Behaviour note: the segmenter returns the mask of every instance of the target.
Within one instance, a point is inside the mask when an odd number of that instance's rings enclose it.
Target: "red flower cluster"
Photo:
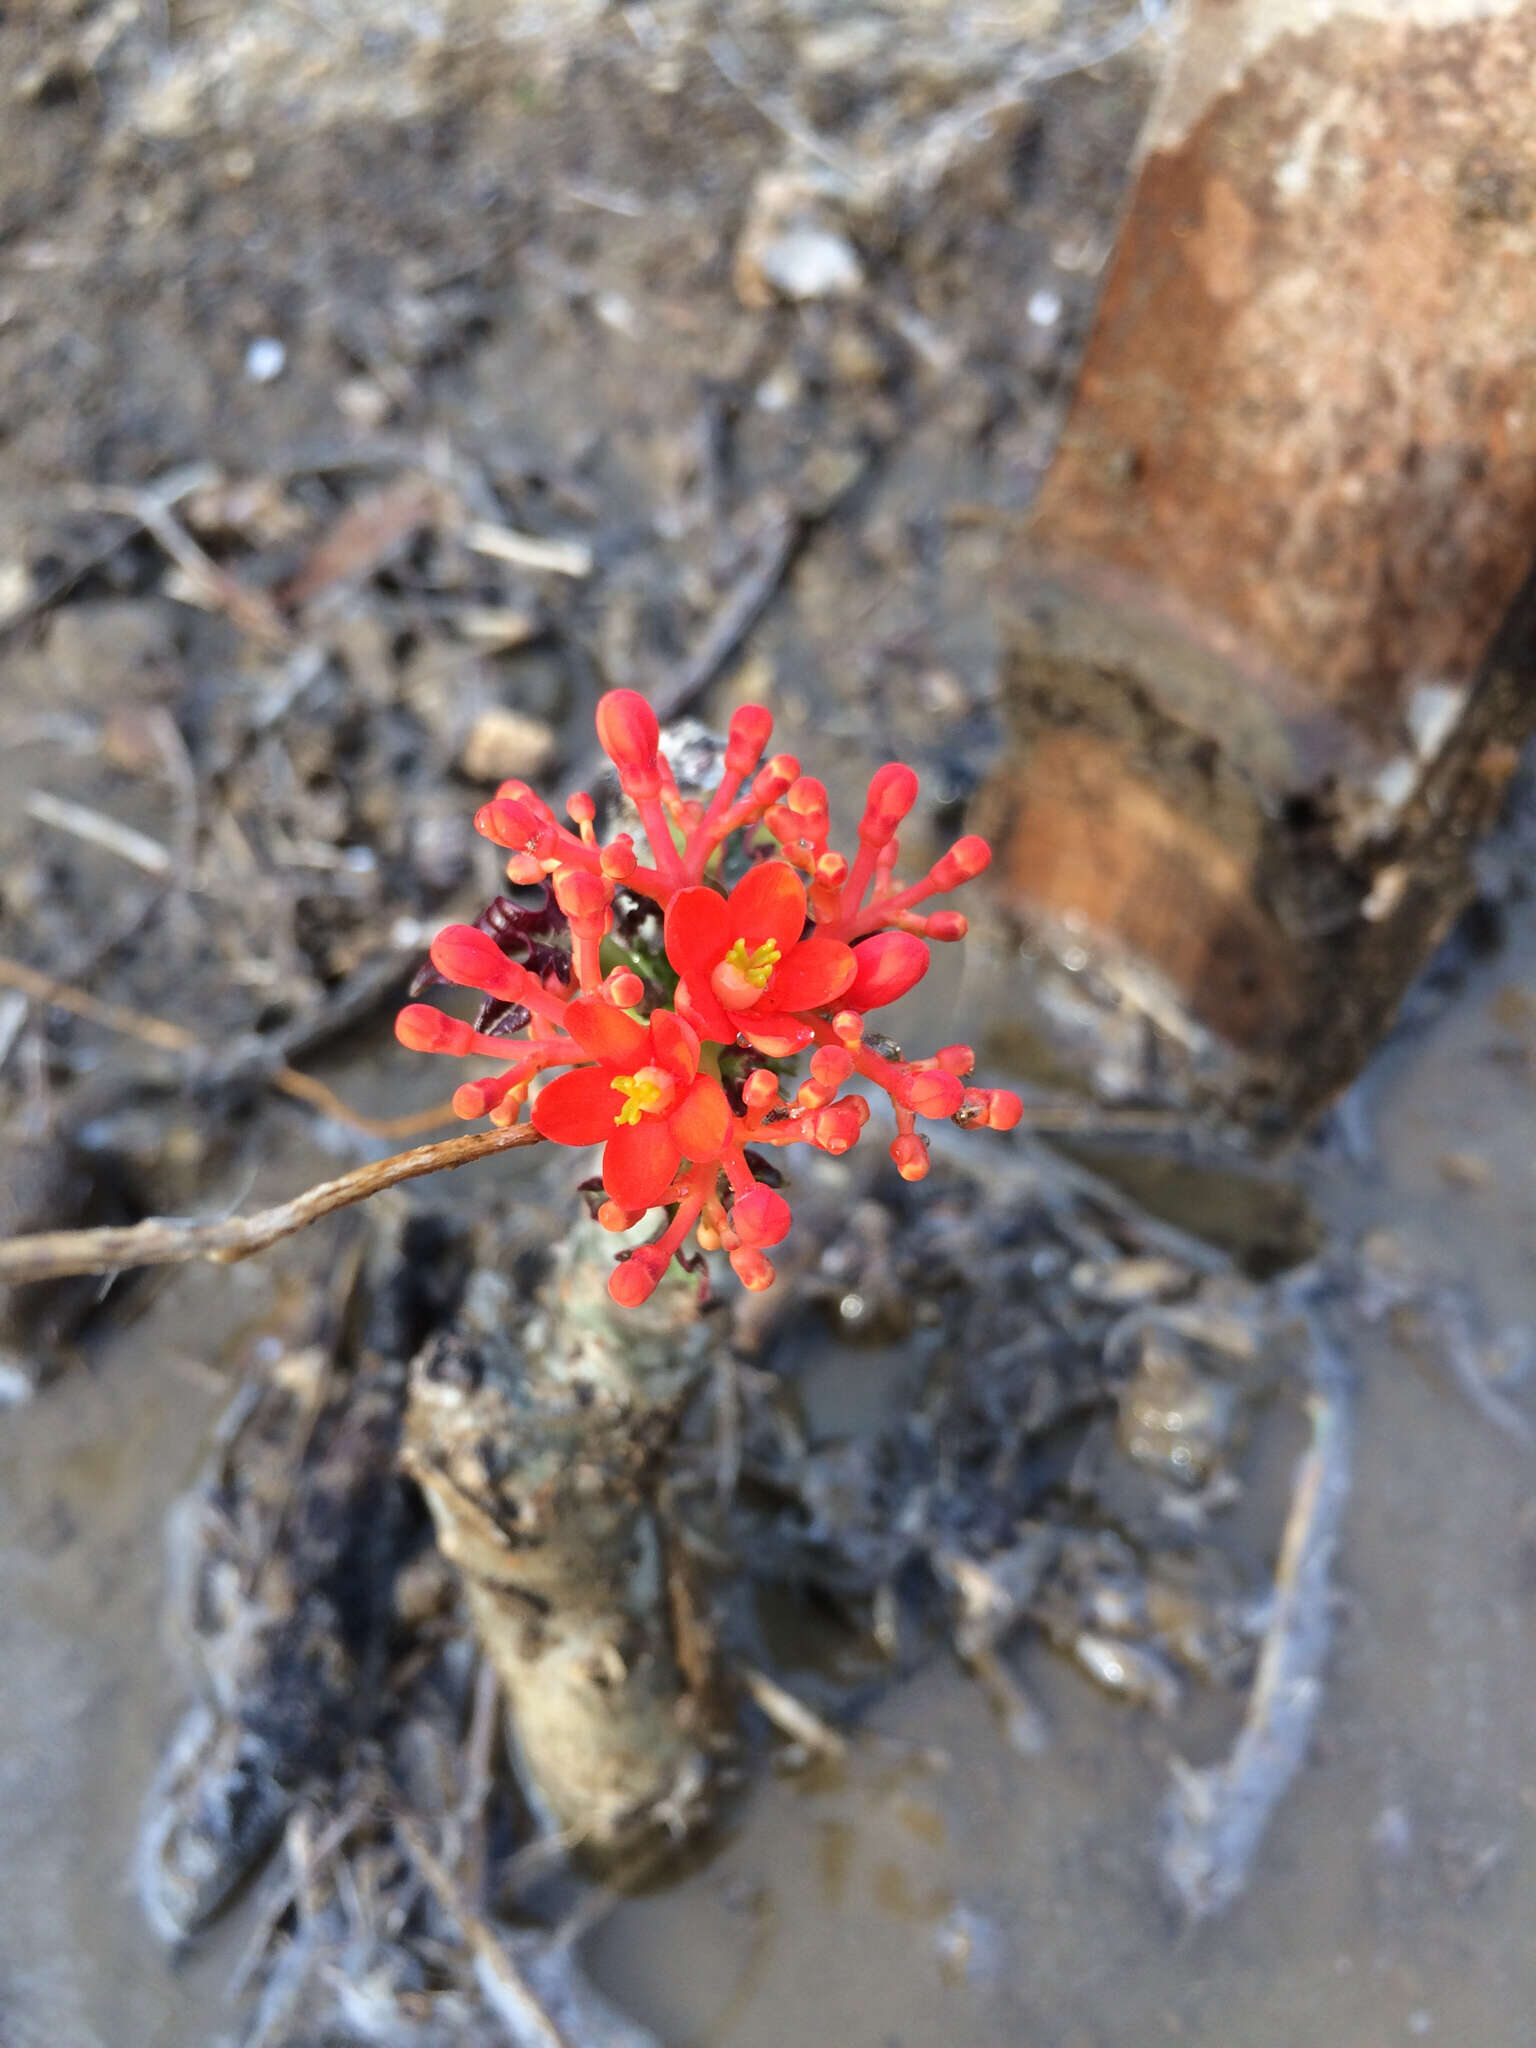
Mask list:
[[[524,1039],[478,1030],[419,1002],[400,1012],[396,1035],[412,1050],[519,1057],[494,1078],[464,1084],[453,1099],[460,1116],[513,1123],[545,1069],[566,1069],[533,1094],[530,1120],[545,1137],[566,1145],[604,1145],[600,1221],[618,1232],[658,1205],[673,1210],[664,1231],[617,1263],[609,1290],[624,1305],[644,1301],[692,1231],[704,1251],[723,1247],[745,1286],[766,1288],[774,1273],[765,1251],[786,1236],[791,1212],[747,1150],[805,1142],[834,1155],[853,1146],[870,1114],[864,1094],[841,1092],[858,1077],[890,1096],[898,1130],[890,1152],[903,1178],[920,1180],[929,1167],[919,1116],[1006,1131],[1023,1113],[1017,1095],[966,1085],[975,1056],[959,1044],[917,1061],[888,1057],[866,1036],[866,1014],[903,996],[928,970],[928,942],[963,938],[965,917],[918,907],[983,871],[991,856],[983,839],[962,837],[915,885],[896,887],[897,829],[917,799],[917,776],[904,764],[888,764],[872,778],[853,861],[829,849],[827,790],[786,754],[762,762],[772,723],[765,708],[746,705],[732,717],[722,780],[707,804],[683,798],[663,753],[655,713],[635,692],[612,691],[598,705],[597,733],[644,828],[649,865],[627,832],[599,845],[591,796],[569,799],[570,830],[526,784],[509,781],[475,818],[478,831],[510,852],[506,873],[518,885],[549,881],[570,936],[570,959],[540,944],[524,964],[507,957],[511,939],[471,925],[446,927],[430,949],[437,977],[479,990]],[[644,897],[662,908],[664,958],[652,961],[620,943],[614,910]],[[749,1056],[780,1063],[812,1047],[808,1078],[784,1101],[779,1073]],[[728,892],[717,879],[734,838],[751,864]],[[668,1007],[655,982],[676,977]]]

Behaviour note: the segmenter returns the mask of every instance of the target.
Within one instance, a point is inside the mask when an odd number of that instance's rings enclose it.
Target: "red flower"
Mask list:
[[[637,1213],[666,1201],[683,1160],[707,1161],[718,1156],[732,1135],[731,1111],[718,1079],[698,1072],[700,1043],[694,1031],[671,1011],[658,1011],[643,1025],[601,997],[581,996],[567,1003],[563,1022],[578,1046],[595,1064],[578,1067],[549,1082],[532,1104],[532,1123],[546,1138],[575,1147],[604,1143],[603,1182],[611,1198],[624,1210]]]
[[[818,1010],[838,999],[851,985],[858,967],[849,945],[820,936],[801,938],[806,922],[806,889],[793,868],[779,860],[751,867],[727,898],[708,887],[683,888],[672,898],[665,915],[665,943],[668,959],[681,976],[676,1004],[704,1038],[730,1045],[741,1038],[769,1057],[788,1055],[809,1043],[814,1034],[796,1013]]]

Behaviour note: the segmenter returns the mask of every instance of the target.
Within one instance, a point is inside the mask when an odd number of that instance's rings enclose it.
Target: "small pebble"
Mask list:
[[[513,778],[534,781],[550,766],[558,745],[556,733],[549,724],[506,707],[495,707],[480,714],[468,734],[459,757],[460,770],[472,781],[494,783]]]
[[[286,366],[287,354],[285,345],[275,337],[262,336],[253,339],[247,347],[244,366],[247,379],[256,384],[270,384],[280,376]]]
[[[1436,1169],[1443,1182],[1449,1187],[1465,1191],[1485,1190],[1493,1185],[1495,1177],[1492,1167],[1486,1159],[1475,1153],[1460,1151],[1443,1154],[1436,1162]]]

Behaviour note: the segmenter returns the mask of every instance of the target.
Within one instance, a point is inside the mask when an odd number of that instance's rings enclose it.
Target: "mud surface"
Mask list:
[[[437,919],[478,907],[495,874],[467,827],[478,793],[513,772],[558,790],[584,769],[592,701],[610,683],[698,694],[706,715],[753,694],[837,794],[892,751],[920,765],[928,808],[912,843],[951,834],[998,744],[986,580],[1049,455],[1154,64],[1143,50],[1077,69],[1122,9],[651,5],[621,8],[20,8],[0,25],[0,861],[0,955],[190,1033],[190,1049],[0,987],[8,1166],[72,1134],[97,1203],[209,1212],[276,1199],[390,1142],[271,1085],[286,1060],[374,1117],[430,1109],[441,1078],[391,1045],[375,994]],[[1204,1763],[1231,1741],[1230,1712],[1164,1723],[1106,1699],[1032,1640],[1014,1653],[1053,1735],[1036,1762],[1008,1750],[979,1687],[940,1655],[878,1697],[840,1770],[763,1779],[694,1874],[618,1908],[586,1944],[592,1976],[670,2045],[1233,2042],[1521,2040],[1536,1984],[1522,1904],[1536,1823],[1529,1454],[1475,1411],[1426,1332],[1395,1312],[1357,1329],[1358,1437],[1333,1664],[1314,1749],[1232,1917],[1181,1937],[1158,1888],[1152,1842],[1173,1749]],[[170,1273],[107,1297],[7,1306],[5,1386],[22,1399],[0,1421],[0,2039],[19,2048],[203,2048],[235,2025],[222,1994],[245,1933],[239,1916],[175,1964],[150,1945],[127,1881],[140,1805],[183,1689],[163,1628],[163,1516],[194,1476],[238,1377],[295,1342],[337,1246],[329,1226],[248,1267]],[[1380,1257],[1458,1288],[1487,1337],[1531,1319],[1536,928],[1517,904],[1507,945],[1380,1058],[1347,1126],[1290,1165],[1337,1245],[1390,1229]],[[941,990],[920,990],[912,1031],[1002,1037],[1015,963],[979,944]],[[803,1373],[813,1427],[833,1437],[892,1399],[877,1350],[827,1347]],[[1277,1509],[1298,1442],[1294,1416],[1256,1439],[1243,1476]],[[813,1697],[829,1646],[818,1616],[787,1615],[773,1640]],[[558,545],[559,558],[485,552],[483,527]],[[1265,1260],[1295,1234],[1261,1202]],[[9,1190],[23,1217],[48,1205],[17,1169]],[[468,1209],[491,1183],[478,1168],[454,1192]]]

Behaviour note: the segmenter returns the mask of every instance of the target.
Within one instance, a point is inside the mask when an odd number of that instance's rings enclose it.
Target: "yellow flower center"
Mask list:
[[[610,1085],[626,1097],[615,1118],[615,1125],[637,1125],[643,1116],[664,1114],[671,1104],[675,1091],[675,1084],[671,1076],[659,1068],[650,1065],[631,1075],[614,1076]]]
[[[736,1010],[751,1007],[767,986],[782,956],[778,943],[770,939],[749,950],[746,938],[738,938],[724,956],[711,975],[711,986],[717,998],[727,1009]]]

